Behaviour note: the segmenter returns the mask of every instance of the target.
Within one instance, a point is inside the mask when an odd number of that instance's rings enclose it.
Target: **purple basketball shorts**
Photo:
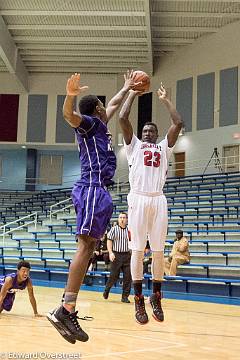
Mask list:
[[[3,305],[2,306],[5,311],[10,311],[12,308],[14,302],[15,296],[15,294],[7,294],[3,302]]]
[[[72,198],[76,213],[77,219],[77,228],[76,235],[88,235],[94,238],[99,239],[103,236],[107,228],[107,226],[111,218],[113,210],[113,206],[112,199],[108,191],[101,187],[91,187],[75,185],[72,191]]]

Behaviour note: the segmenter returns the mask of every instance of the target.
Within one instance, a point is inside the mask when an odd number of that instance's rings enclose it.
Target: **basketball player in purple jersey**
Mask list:
[[[7,311],[11,310],[15,299],[15,295],[17,291],[23,290],[27,287],[30,302],[33,308],[34,316],[38,317],[42,315],[38,314],[36,301],[33,290],[32,282],[29,276],[30,266],[29,262],[22,261],[17,264],[17,272],[9,274],[5,276],[0,276],[0,314],[3,310]]]
[[[63,305],[48,314],[47,318],[63,337],[70,343],[74,343],[78,340],[84,342],[88,340],[88,335],[83,331],[78,322],[77,312],[75,309],[78,293],[87,269],[88,264],[95,247],[96,239],[100,239],[104,234],[111,217],[113,209],[111,196],[105,187],[110,184],[116,168],[116,158],[111,146],[110,135],[107,128],[107,124],[110,119],[118,109],[129,90],[137,84],[134,81],[133,71],[129,71],[124,75],[125,81],[123,88],[112,98],[105,109],[101,101],[94,95],[88,95],[83,97],[79,103],[79,108],[80,114],[73,111],[76,96],[82,94],[88,87],[84,86],[80,88],[80,74],[74,74],[68,79],[66,88],[67,94],[63,108],[63,114],[65,119],[75,131],[79,147],[79,155],[81,167],[81,179],[73,186],[72,197],[76,212],[77,218],[77,226],[78,248],[74,256],[70,267]]]

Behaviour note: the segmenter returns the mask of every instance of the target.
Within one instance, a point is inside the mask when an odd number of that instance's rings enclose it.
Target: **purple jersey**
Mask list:
[[[12,293],[17,292],[14,290],[24,290],[28,284],[29,278],[28,278],[19,284],[17,281],[17,273],[10,273],[12,274],[8,274],[5,276],[1,276],[0,279],[0,287],[2,287],[5,282],[5,278],[7,277],[11,277],[13,279],[13,283],[11,288],[8,291],[8,293]]]
[[[19,284],[17,281],[17,273],[12,273],[5,276],[0,276],[0,291],[5,282],[6,277],[11,277],[13,280],[12,286],[8,291],[6,296],[4,299],[3,304],[2,306],[4,310],[9,311],[11,310],[14,302],[15,297],[15,293],[20,290],[24,290],[28,284],[29,278],[28,278]]]
[[[79,156],[81,164],[81,178],[77,183],[78,185],[91,186],[105,186],[111,184],[116,168],[116,158],[111,145],[111,135],[108,131],[106,124],[102,122],[99,118],[92,116],[82,115],[82,121],[79,127],[75,129],[76,134],[79,147]]]

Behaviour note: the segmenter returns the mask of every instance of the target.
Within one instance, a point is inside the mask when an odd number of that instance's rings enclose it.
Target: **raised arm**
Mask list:
[[[77,128],[80,124],[82,120],[81,116],[74,111],[74,107],[75,97],[80,94],[88,88],[87,86],[80,87],[80,74],[75,73],[75,74],[70,77],[67,82],[66,89],[67,94],[64,102],[63,109],[63,116],[66,121],[74,128]]]
[[[134,91],[130,91],[128,96],[121,109],[119,115],[119,121],[122,131],[125,142],[128,146],[131,143],[133,134],[133,129],[131,124],[129,120],[129,116],[133,102],[138,93],[139,92]]]
[[[175,108],[170,100],[167,95],[166,89],[164,87],[162,83],[161,84],[161,85],[157,92],[157,94],[161,102],[165,105],[169,112],[171,117],[172,123],[168,131],[167,137],[168,139],[168,144],[169,148],[174,146],[176,142],[180,132],[183,125],[183,123],[180,115]]]
[[[118,109],[120,106],[125,96],[128,92],[131,89],[139,83],[135,82],[134,79],[134,74],[133,70],[128,70],[126,74],[124,74],[124,80],[125,80],[123,88],[110,100],[106,108],[107,122],[108,122]]]

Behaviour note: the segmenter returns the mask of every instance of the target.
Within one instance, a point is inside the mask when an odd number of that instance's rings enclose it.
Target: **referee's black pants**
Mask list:
[[[109,292],[114,283],[118,280],[120,273],[121,270],[123,274],[123,282],[122,297],[124,298],[129,296],[131,288],[131,280],[132,282],[130,269],[131,253],[129,252],[114,252],[115,257],[115,261],[111,262],[110,269],[110,275],[105,287],[105,291]]]

